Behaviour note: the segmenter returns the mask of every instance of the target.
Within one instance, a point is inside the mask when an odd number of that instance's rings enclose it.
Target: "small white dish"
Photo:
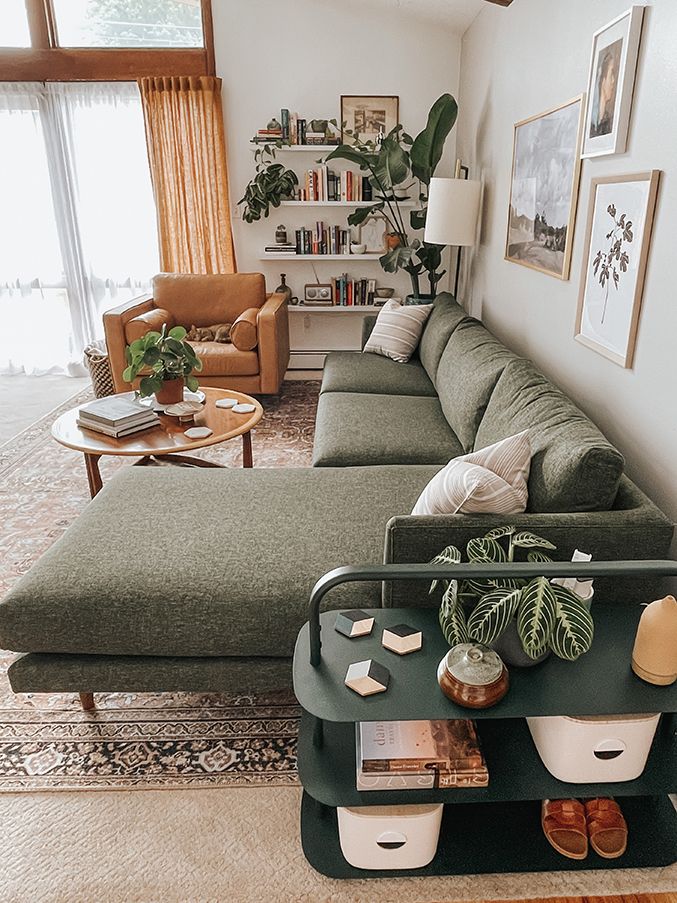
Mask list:
[[[196,401],[185,401],[165,407],[164,413],[168,415],[180,417],[191,416],[202,410],[202,405]]]
[[[184,401],[198,402],[200,404],[204,403],[206,397],[205,393],[201,390],[197,390],[195,393],[191,391],[184,387]]]
[[[237,399],[233,398],[224,398],[218,399],[215,403],[215,407],[225,409],[230,409],[235,407],[238,403]]]
[[[232,407],[232,411],[238,413],[253,413],[256,409],[255,405],[248,403],[238,403]]]
[[[213,431],[207,427],[192,427],[184,431],[184,435],[188,438],[197,440],[207,438],[211,435]]]

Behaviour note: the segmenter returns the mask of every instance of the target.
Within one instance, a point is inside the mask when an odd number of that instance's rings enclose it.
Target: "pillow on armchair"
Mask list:
[[[251,351],[255,349],[258,343],[257,320],[260,309],[253,307],[244,311],[238,316],[230,330],[230,335],[231,341],[235,348],[241,351]]]

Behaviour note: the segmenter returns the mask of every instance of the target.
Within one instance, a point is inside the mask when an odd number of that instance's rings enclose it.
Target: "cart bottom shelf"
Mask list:
[[[617,860],[602,859],[591,850],[587,858],[581,861],[570,860],[557,853],[546,840],[540,827],[540,801],[530,801],[450,805],[445,807],[437,854],[428,866],[413,870],[362,870],[349,865],[343,857],[339,842],[336,810],[318,803],[304,791],[301,812],[301,830],[303,851],[310,864],[324,876],[339,878],[421,876],[656,867],[666,867],[677,860],[677,815],[669,797],[625,797],[620,800],[629,831],[627,852]]]

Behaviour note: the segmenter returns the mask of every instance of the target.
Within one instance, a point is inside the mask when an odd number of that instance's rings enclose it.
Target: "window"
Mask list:
[[[0,86],[0,225],[0,373],[77,372],[85,344],[102,336],[102,312],[145,291],[158,268],[157,235],[140,97],[135,83],[59,84],[42,85],[26,83]]]
[[[54,11],[59,45],[65,47],[103,47],[134,48],[203,47],[203,36],[200,0],[52,0]]]
[[[0,47],[29,47],[31,43],[26,8],[24,0],[3,0],[0,4]]]

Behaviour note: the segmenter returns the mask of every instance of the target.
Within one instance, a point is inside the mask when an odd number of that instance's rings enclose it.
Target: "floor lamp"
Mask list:
[[[480,207],[481,182],[459,178],[439,178],[435,177],[430,180],[424,241],[433,244],[453,246],[458,247],[458,252],[454,290],[454,297],[458,295],[458,288],[462,246],[474,246]]]

